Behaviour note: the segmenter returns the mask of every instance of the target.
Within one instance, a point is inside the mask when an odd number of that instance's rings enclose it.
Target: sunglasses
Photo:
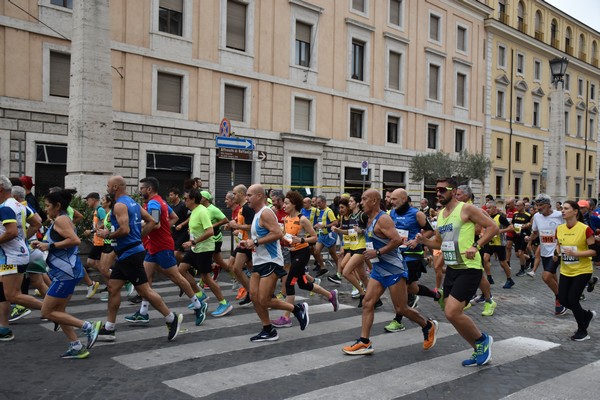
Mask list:
[[[436,192],[441,193],[446,193],[447,191],[451,191],[455,188],[449,187],[436,187]]]

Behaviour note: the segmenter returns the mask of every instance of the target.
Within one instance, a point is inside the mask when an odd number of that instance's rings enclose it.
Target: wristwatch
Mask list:
[[[254,239],[253,242],[255,247],[258,247],[259,243],[258,244],[258,239]]]
[[[477,250],[481,250],[482,247],[476,242],[474,242],[472,246],[476,248]]]
[[[382,255],[381,254],[380,250],[376,250],[376,255],[378,256]]]

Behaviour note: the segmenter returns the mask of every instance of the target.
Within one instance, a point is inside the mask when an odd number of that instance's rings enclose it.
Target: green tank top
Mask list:
[[[477,251],[474,259],[469,259],[465,257],[466,250],[472,246],[475,238],[475,224],[471,222],[463,222],[460,216],[462,209],[465,203],[460,202],[448,217],[444,217],[445,208],[438,214],[437,228],[442,238],[442,244],[441,248],[446,266],[456,269],[482,269],[481,257]]]

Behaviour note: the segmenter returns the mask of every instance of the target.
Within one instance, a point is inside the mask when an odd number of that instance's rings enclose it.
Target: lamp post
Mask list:
[[[549,61],[552,77],[552,85],[550,125],[549,140],[547,146],[547,179],[546,192],[555,201],[565,202],[567,196],[566,175],[565,144],[564,93],[564,83],[563,79],[568,65],[568,59],[557,57]]]

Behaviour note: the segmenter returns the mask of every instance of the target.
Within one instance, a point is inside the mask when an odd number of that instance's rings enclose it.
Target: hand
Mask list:
[[[250,250],[254,248],[254,241],[251,239],[248,239],[240,241],[240,246],[241,248]]]
[[[184,249],[188,249],[192,247],[193,245],[191,241],[187,241],[183,243],[182,246]]]
[[[180,225],[176,225],[175,228],[176,231],[180,231],[182,228],[183,227],[179,224]]]
[[[84,236],[89,237],[91,233],[91,230],[87,229],[89,230],[85,230],[83,233]]]
[[[413,239],[414,240],[408,240],[403,244],[410,248],[413,249],[418,245],[417,241]]]
[[[376,250],[365,250],[363,254],[364,258],[368,260],[378,257],[377,256]]]
[[[474,246],[472,246],[466,250],[465,253],[466,258],[470,259],[474,259],[475,257],[475,255],[478,251],[476,247]]]
[[[30,243],[32,247],[32,248],[41,250],[42,251],[47,251],[49,247],[49,244],[45,242],[38,241],[34,241]]]
[[[107,237],[110,233],[110,231],[106,229],[100,229],[96,231],[97,236],[98,236],[102,238],[107,238]]]

